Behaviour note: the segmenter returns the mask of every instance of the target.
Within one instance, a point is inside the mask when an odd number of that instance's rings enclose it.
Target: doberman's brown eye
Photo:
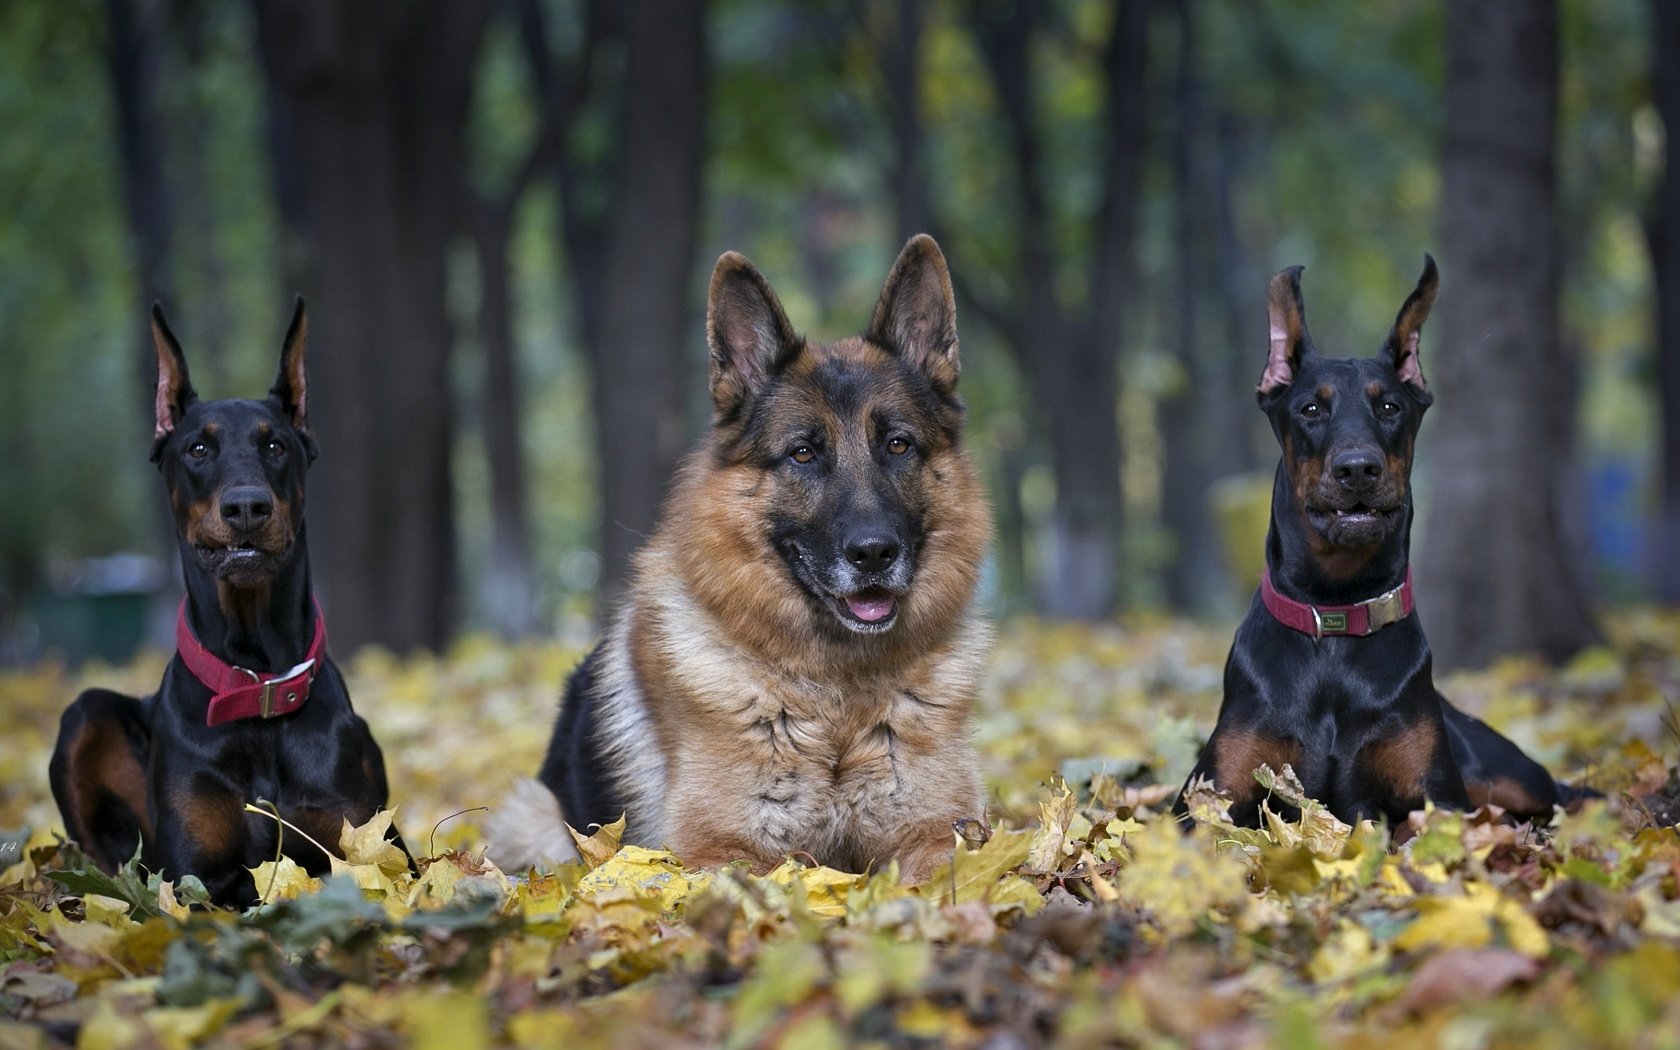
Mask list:
[[[1391,400],[1384,400],[1380,405],[1379,410],[1382,415],[1386,417],[1391,417],[1401,413],[1401,406],[1397,403]]]
[[[1309,402],[1300,409],[1301,414],[1305,417],[1311,419],[1315,419],[1319,417],[1321,413],[1321,406],[1314,402]]]
[[[196,441],[190,445],[186,453],[195,460],[200,460],[205,458],[209,453],[209,447],[206,442],[200,441]]]
[[[264,448],[265,453],[274,458],[278,458],[284,455],[286,450],[284,444],[276,439],[270,439],[265,443]]]
[[[808,464],[816,457],[813,449],[806,445],[801,445],[794,448],[789,454],[791,459],[800,464]]]
[[[888,451],[892,454],[896,456],[905,454],[911,446],[908,440],[902,437],[894,437],[889,440],[886,445]]]

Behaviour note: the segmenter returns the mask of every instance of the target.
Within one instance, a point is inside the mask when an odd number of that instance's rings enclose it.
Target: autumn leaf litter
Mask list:
[[[1620,614],[1610,643],[1555,671],[1521,659],[1444,682],[1447,693],[1553,767],[1601,788],[1609,798],[1539,829],[1507,825],[1488,813],[1420,812],[1402,829],[1348,826],[1300,794],[1291,769],[1261,771],[1270,797],[1261,830],[1231,826],[1218,795],[1192,792],[1195,827],[1183,834],[1166,812],[1215,714],[1227,633],[1160,621],[1098,628],[1009,623],[976,722],[992,803],[986,819],[958,829],[954,862],[920,888],[901,886],[895,870],[846,874],[795,857],[767,875],[687,871],[671,853],[621,844],[622,826],[579,830],[580,862],[553,872],[502,872],[481,857],[478,825],[514,776],[538,767],[559,682],[580,653],[560,646],[507,646],[472,637],[441,658],[362,653],[347,666],[357,708],[373,725],[389,762],[396,821],[418,856],[413,864],[383,841],[389,813],[341,832],[342,862],[316,880],[286,857],[253,871],[266,903],[242,914],[205,908],[197,880],[166,881],[132,867],[108,877],[58,839],[45,770],[59,711],[84,683],[145,692],[161,671],[160,655],[72,674],[50,667],[0,677],[7,722],[0,771],[0,841],[0,1046],[334,1045],[551,1046],[1314,1045],[1673,1046],[1680,1031],[1680,739],[1669,702],[1680,698],[1680,614]],[[293,858],[313,848],[287,832]]]

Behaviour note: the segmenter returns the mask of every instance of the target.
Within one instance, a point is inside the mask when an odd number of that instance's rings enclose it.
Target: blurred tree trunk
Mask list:
[[[891,6],[896,12],[895,26],[883,46],[876,48],[888,103],[892,145],[891,181],[895,223],[894,251],[916,233],[928,232],[932,219],[920,90],[920,51],[926,19],[925,0],[900,0]]]
[[[523,411],[514,325],[512,242],[519,209],[536,178],[552,169],[562,131],[560,114],[576,108],[570,93],[581,90],[587,81],[573,76],[563,88],[553,82],[554,68],[547,56],[543,14],[537,0],[516,0],[511,9],[524,44],[542,44],[540,60],[529,63],[542,116],[529,148],[505,187],[497,193],[469,191],[468,222],[478,261],[479,295],[477,327],[483,366],[481,422],[489,484],[491,539],[490,567],[480,589],[494,628],[505,638],[529,637],[540,628],[523,436]],[[557,107],[549,104],[552,91],[569,92]]]
[[[584,44],[570,79],[555,75],[539,19],[525,19],[525,46],[560,142],[555,170],[560,197],[561,235],[581,339],[590,367],[600,511],[598,544],[603,605],[609,607],[624,589],[631,555],[653,529],[669,478],[688,439],[685,408],[703,344],[691,323],[692,275],[700,218],[708,64],[705,0],[629,0],[619,4],[593,0],[585,7]],[[610,49],[622,49],[622,73],[615,83],[614,140],[604,157],[573,149],[570,139],[584,100],[608,85],[596,55]]]
[[[1661,421],[1660,456],[1661,484],[1656,551],[1656,596],[1667,603],[1680,603],[1680,6],[1661,0],[1652,0],[1654,84],[1655,103],[1665,126],[1665,165],[1654,217],[1648,228],[1656,290],[1657,336],[1656,355]]]
[[[707,73],[705,0],[633,0],[625,5],[625,77],[612,219],[600,257],[586,261],[600,269],[601,309],[597,338],[587,343],[593,381],[601,518],[602,596],[610,602],[625,585],[631,554],[653,529],[668,481],[689,438],[685,412],[690,376],[697,375],[704,345],[691,323],[692,275],[700,221]]]
[[[1007,300],[989,301],[967,280],[966,297],[1008,342],[1027,380],[1037,423],[1047,428],[1056,496],[1037,597],[1039,608],[1049,616],[1088,619],[1107,617],[1114,609],[1121,563],[1119,545],[1122,510],[1118,421],[1118,366],[1123,305],[1128,301],[1130,257],[1144,135],[1144,62],[1149,0],[1121,0],[1102,56],[1103,106],[1094,123],[1102,141],[1099,168],[1100,201],[1091,221],[1091,253],[1075,271],[1082,287],[1070,295],[1062,261],[1070,254],[1058,243],[1045,169],[1042,113],[1035,95],[1031,56],[1036,39],[1047,27],[1048,9],[1030,0],[974,8],[973,28],[1006,124],[1006,155],[1014,178],[1018,245]]]
[[[117,122],[118,141],[122,158],[124,204],[132,235],[141,306],[136,312],[137,347],[143,348],[140,361],[146,405],[151,402],[156,380],[156,361],[149,332],[149,304],[163,300],[167,310],[173,285],[169,264],[173,242],[173,201],[164,171],[165,139],[158,89],[158,68],[162,57],[166,24],[162,7],[139,0],[107,0],[106,9],[109,34],[106,56],[107,70]]]
[[[535,634],[539,626],[522,434],[523,414],[513,322],[513,279],[510,246],[514,219],[530,179],[522,173],[501,198],[476,199],[472,202],[471,228],[477,255],[479,283],[478,333],[483,362],[482,425],[490,494],[491,553],[487,579],[482,586],[492,624],[504,638],[517,639]]]
[[[1162,519],[1173,539],[1174,551],[1164,578],[1167,600],[1174,609],[1196,615],[1213,611],[1221,585],[1208,485],[1217,474],[1218,439],[1224,436],[1218,421],[1232,418],[1237,406],[1222,402],[1215,361],[1211,361],[1200,324],[1203,287],[1217,290],[1217,282],[1207,281],[1206,249],[1211,235],[1203,218],[1215,214],[1206,160],[1200,145],[1205,134],[1203,92],[1197,65],[1195,3],[1182,0],[1177,9],[1179,29],[1172,152],[1175,191],[1173,243],[1177,288],[1173,307],[1178,371],[1175,388],[1158,406],[1163,421]],[[1184,425],[1189,420],[1206,421],[1206,425]]]
[[[1255,271],[1238,233],[1235,199],[1238,175],[1253,162],[1251,144],[1256,135],[1240,114],[1223,109],[1214,120],[1216,133],[1211,168],[1217,263],[1213,280],[1224,328],[1217,343],[1215,380],[1220,411],[1214,412],[1207,425],[1219,435],[1213,446],[1219,450],[1217,479],[1262,468],[1253,435],[1263,433],[1270,447],[1270,432],[1257,409],[1251,415],[1229,409],[1253,403],[1256,381],[1264,363],[1266,345],[1261,336],[1265,315],[1263,295],[1268,275]],[[1245,603],[1253,581],[1242,581],[1240,593]],[[1263,475],[1270,478],[1269,465]]]
[[[121,157],[123,198],[135,261],[137,299],[132,313],[135,374],[137,378],[136,415],[145,422],[136,434],[149,435],[157,377],[156,357],[150,333],[150,303],[160,302],[179,316],[181,304],[174,302],[173,245],[174,200],[165,172],[165,124],[158,88],[158,71],[164,56],[166,25],[160,6],[138,0],[106,0],[108,37],[105,58]],[[167,504],[160,500],[150,505],[148,539],[173,578],[179,571],[174,526]],[[146,637],[154,643],[166,643],[173,635],[176,591],[154,595],[147,613]]]
[[[231,378],[227,356],[233,330],[224,262],[217,237],[221,216],[213,186],[212,117],[205,100],[208,36],[215,28],[215,12],[200,0],[167,0],[168,49],[165,58],[177,87],[169,121],[180,199],[191,203],[191,220],[183,223],[179,261],[193,290],[190,310],[172,324],[192,353],[192,367],[197,389],[213,397],[228,392]]]
[[[1501,653],[1534,651],[1559,660],[1597,639],[1586,591],[1584,561],[1565,542],[1562,482],[1575,403],[1572,366],[1559,332],[1555,145],[1558,98],[1558,24],[1554,0],[1494,0],[1485,3],[1448,5],[1441,245],[1445,286],[1434,336],[1424,335],[1423,367],[1438,397],[1423,438],[1435,449],[1436,470],[1417,575],[1438,666],[1483,664]]]
[[[310,420],[324,450],[309,487],[316,583],[332,618],[334,642],[343,652],[370,641],[402,650],[443,645],[456,623],[456,548],[451,466],[453,427],[450,374],[451,326],[446,309],[446,254],[459,227],[467,103],[489,6],[432,0],[320,4],[304,0],[256,0],[259,44],[280,141],[288,140],[292,155],[275,158],[282,219],[303,249],[301,283],[311,311]]]

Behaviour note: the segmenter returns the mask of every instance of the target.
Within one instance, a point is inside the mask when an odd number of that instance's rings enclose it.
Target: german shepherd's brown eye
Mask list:
[[[187,453],[190,457],[196,460],[203,460],[209,453],[209,447],[207,443],[203,441],[196,441],[189,446]]]
[[[886,442],[886,447],[889,452],[895,456],[902,455],[908,451],[911,446],[909,441],[902,437],[893,437]]]
[[[801,445],[794,448],[789,454],[791,459],[800,464],[809,464],[815,457],[815,453],[813,449],[806,445]]]

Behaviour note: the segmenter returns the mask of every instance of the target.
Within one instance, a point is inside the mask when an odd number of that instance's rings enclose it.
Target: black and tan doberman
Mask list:
[[[1269,286],[1270,352],[1257,395],[1283,451],[1275,481],[1266,551],[1267,572],[1229,651],[1219,720],[1190,779],[1205,777],[1233,798],[1232,817],[1255,825],[1262,793],[1252,774],[1259,765],[1292,766],[1308,793],[1345,821],[1379,817],[1397,825],[1426,800],[1463,810],[1492,802],[1519,818],[1548,818],[1555,806],[1591,793],[1561,784],[1509,740],[1448,702],[1434,687],[1431,651],[1414,608],[1408,546],[1413,512],[1410,478],[1415,438],[1432,397],[1420,366],[1419,337],[1439,287],[1436,264],[1426,255],[1425,269],[1374,358],[1326,358],[1316,354],[1305,322],[1297,267],[1278,273]]]
[[[387,803],[383,758],[363,719],[353,712],[344,680],[327,653],[325,623],[312,593],[304,523],[304,479],[317,450],[307,425],[306,314],[300,298],[283,344],[278,378],[266,399],[199,400],[190,383],[185,359],[158,306],[152,309],[152,332],[158,363],[152,457],[164,478],[174,519],[186,589],[177,622],[177,648],[156,694],[139,700],[104,689],[85,690],[65,711],[50,768],[51,786],[69,834],[106,870],[114,870],[140,847],[144,866],[168,878],[197,875],[218,904],[245,905],[257,899],[249,868],[275,856],[277,822],[244,809],[259,799],[271,801],[288,821],[328,848],[337,848],[344,819],[360,825]],[[286,852],[315,875],[328,871],[330,860],[295,834],[286,836]]]

